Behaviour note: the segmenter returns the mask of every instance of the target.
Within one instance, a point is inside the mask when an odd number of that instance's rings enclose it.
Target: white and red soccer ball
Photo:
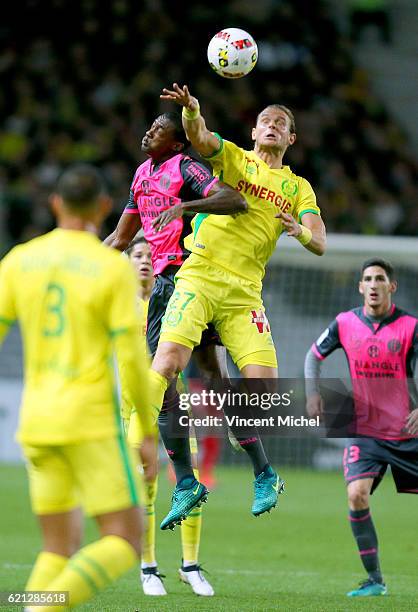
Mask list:
[[[240,78],[248,74],[254,67],[257,61],[258,55],[257,45],[251,35],[247,32],[238,28],[226,28],[217,33],[211,40],[208,46],[207,55],[209,63],[213,70],[219,75],[226,78]]]

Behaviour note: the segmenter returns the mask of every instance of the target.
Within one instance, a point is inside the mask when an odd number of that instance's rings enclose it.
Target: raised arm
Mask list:
[[[319,215],[312,213],[308,213],[304,214],[300,223],[297,222],[291,214],[280,212],[275,216],[282,220],[283,226],[289,236],[293,236],[309,251],[319,256],[323,255],[326,249],[326,231],[324,223]]]
[[[209,157],[218,151],[220,147],[219,140],[212,132],[207,129],[204,118],[200,114],[200,109],[198,99],[190,95],[187,85],[180,87],[177,83],[173,83],[173,90],[165,88],[159,98],[175,102],[183,107],[182,120],[187,137],[197,152],[204,156]]]
[[[141,222],[138,214],[123,213],[120,218],[117,227],[110,235],[105,238],[104,243],[105,244],[120,251],[124,251],[141,227]]]
[[[224,215],[228,215],[247,212],[248,208],[247,202],[241,194],[228,185],[219,182],[215,182],[208,193],[207,197],[197,200],[183,202],[164,211],[154,220],[152,225],[156,231],[160,231],[169,223],[173,220],[182,216],[186,213],[203,213]]]

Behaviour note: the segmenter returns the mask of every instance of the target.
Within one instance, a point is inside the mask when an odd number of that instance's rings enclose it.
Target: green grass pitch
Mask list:
[[[345,488],[340,474],[285,469],[281,472],[287,483],[286,492],[280,499],[280,506],[269,515],[255,518],[250,514],[252,489],[250,468],[218,468],[219,483],[205,506],[200,560],[210,573],[209,578],[217,592],[213,598],[198,598],[176,577],[181,555],[178,531],[157,533],[157,546],[160,570],[167,575],[165,583],[169,594],[166,598],[146,598],[138,586],[137,571],[132,571],[90,603],[77,610],[102,612],[195,611],[325,611],[339,612],[387,610],[395,612],[412,612],[418,610],[418,579],[417,497],[412,495],[396,495],[390,473],[372,498],[372,510],[380,541],[382,567],[389,591],[388,597],[348,600],[344,592],[354,587],[364,576],[347,519]],[[2,502],[0,506],[0,590],[6,591],[23,588],[40,543],[36,522],[30,513],[24,469],[19,466],[0,465],[0,488]],[[171,486],[161,475],[157,509],[157,520],[161,519],[169,504]],[[95,527],[89,521],[86,531],[86,540],[96,539]],[[17,611],[17,607],[4,607],[0,610]]]

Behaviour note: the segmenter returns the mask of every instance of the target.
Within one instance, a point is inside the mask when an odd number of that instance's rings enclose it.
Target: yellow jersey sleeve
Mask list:
[[[0,343],[11,327],[15,322],[17,317],[15,307],[12,282],[13,274],[13,256],[11,252],[0,263]]]
[[[115,291],[113,302],[110,309],[110,326],[119,366],[124,397],[136,409],[145,435],[153,434],[155,427],[152,417],[151,400],[149,381],[149,359],[147,354],[145,338],[142,333],[142,308],[137,301],[137,282],[130,264],[126,262],[123,273],[118,282],[118,286],[123,287],[123,291]]]
[[[299,186],[299,196],[295,206],[294,215],[296,219],[300,222],[304,214],[309,212],[315,214],[320,215],[320,210],[317,204],[316,200],[316,196],[312,187],[309,182],[305,178],[301,178]]]
[[[237,175],[237,181],[239,177],[239,172],[236,172],[237,164],[244,154],[244,150],[233,143],[222,138],[217,132],[212,133],[216,136],[219,142],[219,149],[210,156],[203,156],[212,166],[214,175],[215,175],[223,179],[223,173],[226,165],[228,168],[228,172]]]

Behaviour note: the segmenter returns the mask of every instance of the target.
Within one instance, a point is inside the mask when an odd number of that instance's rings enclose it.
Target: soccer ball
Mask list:
[[[240,78],[248,74],[254,67],[257,61],[258,55],[258,51],[256,43],[250,34],[243,30],[238,28],[226,28],[217,33],[211,40],[208,46],[207,55],[209,63],[213,70],[219,75],[226,78]]]

